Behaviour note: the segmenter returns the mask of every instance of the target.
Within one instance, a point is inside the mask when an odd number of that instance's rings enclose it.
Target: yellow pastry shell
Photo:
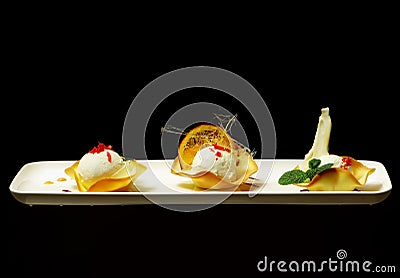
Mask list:
[[[351,165],[352,171],[341,168],[331,168],[326,170],[319,174],[315,175],[313,179],[308,183],[301,183],[296,185],[304,187],[311,191],[351,191],[357,188],[365,185],[368,178],[375,170],[375,168],[370,168],[366,166],[362,163],[351,157],[347,157],[351,159]]]
[[[178,156],[174,161],[171,169],[171,173],[182,176],[190,177],[195,184],[199,187],[205,189],[225,189],[246,190],[250,190],[250,185],[246,183],[250,176],[258,171],[258,166],[253,159],[249,154],[246,155],[247,163],[243,163],[243,169],[238,169],[239,172],[242,173],[237,180],[229,182],[225,180],[221,177],[209,171],[205,171],[193,173],[183,169],[181,165]]]
[[[102,177],[97,179],[91,180],[84,180],[79,174],[77,168],[79,164],[79,160],[69,167],[65,169],[65,173],[70,177],[76,181],[79,191],[84,192],[101,192],[124,191],[137,191],[133,183],[147,168],[143,165],[135,160],[128,160],[124,161],[124,165],[117,171],[110,176],[106,177]]]

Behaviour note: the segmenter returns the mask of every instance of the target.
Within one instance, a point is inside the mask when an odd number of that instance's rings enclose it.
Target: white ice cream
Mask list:
[[[118,170],[124,165],[123,159],[114,151],[107,149],[98,153],[86,153],[81,159],[77,168],[77,170],[81,177],[85,180],[91,180],[103,177],[107,177],[110,176]]]
[[[340,167],[342,162],[342,157],[336,155],[331,155],[333,154],[329,155],[325,155],[317,158],[321,160],[320,166],[324,165],[325,164],[332,163],[334,168]]]
[[[211,172],[227,181],[233,181],[237,179],[236,174],[236,161],[235,156],[232,155],[230,151],[224,150],[220,148],[216,148],[213,146],[206,146],[197,152],[192,163],[192,170],[195,172],[201,170],[203,170]]]

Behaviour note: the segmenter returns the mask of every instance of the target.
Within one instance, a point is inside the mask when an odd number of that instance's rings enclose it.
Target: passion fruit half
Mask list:
[[[202,124],[190,130],[185,136],[181,142],[179,146],[178,152],[178,156],[183,169],[191,168],[190,167],[196,154],[203,145],[208,144],[215,144],[230,149],[234,148],[234,142],[228,134],[220,127],[214,125],[208,124]]]

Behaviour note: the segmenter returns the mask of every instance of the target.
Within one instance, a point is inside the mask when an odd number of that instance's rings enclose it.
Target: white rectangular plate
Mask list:
[[[45,161],[29,163],[23,166],[14,178],[9,187],[11,193],[20,202],[31,205],[125,205],[158,203],[171,204],[212,204],[216,203],[239,204],[373,204],[383,201],[390,193],[392,187],[390,179],[384,165],[377,161],[359,160],[367,166],[376,168],[375,172],[369,177],[366,185],[362,187],[360,191],[335,191],[303,192],[300,187],[292,185],[279,185],[277,181],[283,173],[301,164],[302,160],[278,159],[255,159],[259,167],[259,171],[252,176],[256,179],[253,192],[239,191],[232,192],[222,191],[200,190],[195,187],[191,179],[171,174],[170,167],[172,160],[136,160],[149,168],[134,182],[140,190],[136,192],[79,192],[74,180],[69,178],[63,171],[76,161]],[[53,182],[48,185],[47,181]]]

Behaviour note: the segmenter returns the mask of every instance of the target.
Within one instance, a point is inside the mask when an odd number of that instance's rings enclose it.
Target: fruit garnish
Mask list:
[[[203,124],[194,128],[188,132],[181,142],[179,146],[178,153],[181,164],[183,168],[188,168],[188,165],[191,165],[196,154],[203,145],[208,144],[212,145],[217,146],[223,150],[227,149],[231,150],[234,146],[234,142],[226,132],[220,127],[214,125],[208,124]]]

